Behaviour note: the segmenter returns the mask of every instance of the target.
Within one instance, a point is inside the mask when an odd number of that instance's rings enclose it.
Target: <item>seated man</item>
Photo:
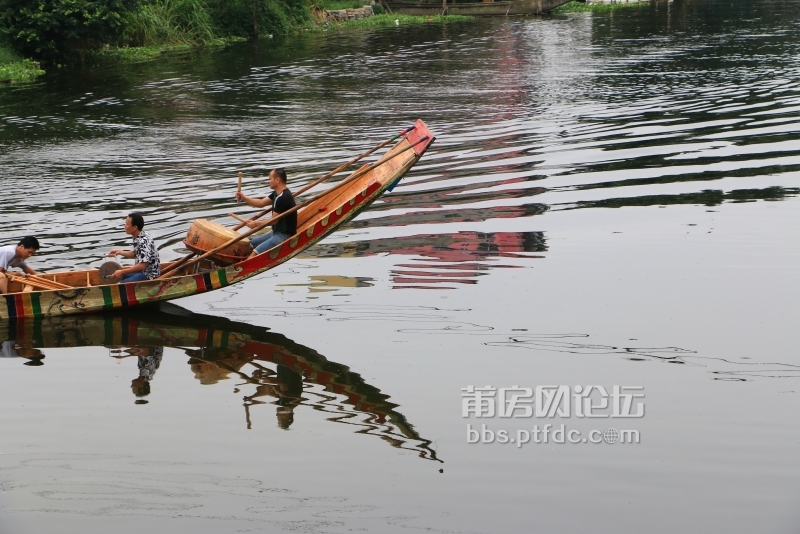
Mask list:
[[[287,186],[287,179],[286,172],[281,168],[276,168],[269,173],[269,186],[273,191],[269,196],[259,199],[248,197],[240,192],[236,192],[236,199],[256,208],[262,208],[273,205],[273,212],[277,215],[295,207],[295,200]],[[293,212],[279,220],[272,227],[272,231],[262,236],[251,238],[250,243],[255,247],[251,257],[261,253],[285,241],[296,233],[297,221],[297,213]],[[252,221],[246,224],[251,228],[259,228],[265,226],[267,222]]]
[[[125,232],[133,237],[134,250],[112,249],[107,256],[112,257],[118,255],[128,259],[135,259],[135,265],[115,271],[111,276],[118,279],[123,283],[140,281],[157,278],[161,273],[159,255],[153,241],[147,233],[143,231],[144,221],[141,213],[135,212],[126,216],[124,228]]]
[[[35,275],[36,271],[28,266],[24,261],[29,258],[40,248],[38,240],[32,236],[28,236],[21,239],[17,246],[11,245],[0,247],[0,293],[7,293],[9,280],[6,271],[12,267],[17,267],[23,270],[27,274]]]

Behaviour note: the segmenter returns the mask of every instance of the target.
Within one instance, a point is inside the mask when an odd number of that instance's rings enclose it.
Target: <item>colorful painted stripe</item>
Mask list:
[[[205,292],[220,288],[228,285],[227,277],[224,269],[218,269],[218,270],[210,272],[193,275],[197,285],[197,292]]]
[[[31,317],[42,316],[40,301],[40,296],[38,292],[31,292],[29,293],[17,293],[9,295],[4,295],[8,312],[8,318]]]
[[[137,283],[128,283],[126,284],[119,284],[114,287],[119,287],[120,299],[124,306],[132,306],[138,304],[138,300],[136,298],[135,290]]]
[[[127,284],[120,284],[104,286],[100,287],[102,293],[104,309],[111,309],[135,305],[139,304],[135,291],[136,283],[129,283]]]

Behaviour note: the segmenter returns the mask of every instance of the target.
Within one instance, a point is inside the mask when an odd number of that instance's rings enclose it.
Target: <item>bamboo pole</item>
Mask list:
[[[288,215],[294,213],[326,195],[332,190],[330,189],[323,192],[309,200],[279,214],[274,216],[259,227],[251,229],[204,253],[200,256],[187,263],[187,265],[196,263],[210,257],[231,245],[236,243],[258,231],[264,226],[270,225]],[[412,149],[419,144],[428,140],[429,136],[425,136],[416,142],[406,147],[399,151],[390,158],[385,159],[381,159],[374,163],[357,171],[340,183],[333,187],[334,189],[342,187],[367,173],[381,165],[407,151]],[[168,273],[174,271],[176,267],[172,266],[156,279],[164,279]]]

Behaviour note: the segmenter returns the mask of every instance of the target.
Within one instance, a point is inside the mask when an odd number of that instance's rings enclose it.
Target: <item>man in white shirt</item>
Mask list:
[[[8,277],[6,273],[10,268],[15,267],[22,269],[27,274],[35,275],[36,271],[28,266],[24,261],[29,258],[40,248],[38,240],[32,236],[28,236],[21,239],[17,246],[11,245],[0,247],[0,293],[8,293]]]

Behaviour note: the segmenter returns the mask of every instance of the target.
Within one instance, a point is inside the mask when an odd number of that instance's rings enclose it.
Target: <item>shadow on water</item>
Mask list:
[[[247,429],[252,427],[251,412],[254,407],[266,404],[275,404],[278,427],[289,430],[294,420],[296,407],[303,405],[330,414],[329,421],[353,426],[358,434],[377,436],[394,447],[413,451],[422,458],[441,462],[427,440],[422,438],[386,395],[344,364],[330,361],[316,351],[268,329],[209,315],[195,314],[168,302],[156,307],[126,315],[92,315],[49,317],[0,322],[0,336],[3,357],[19,357],[27,360],[24,365],[44,365],[44,349],[89,346],[107,347],[114,358],[137,357],[139,374],[130,384],[138,404],[146,404],[152,381],[160,365],[166,347],[183,350],[189,358],[188,366],[202,385],[212,385],[231,376],[239,380],[235,393],[248,388],[250,392],[242,397]]]

